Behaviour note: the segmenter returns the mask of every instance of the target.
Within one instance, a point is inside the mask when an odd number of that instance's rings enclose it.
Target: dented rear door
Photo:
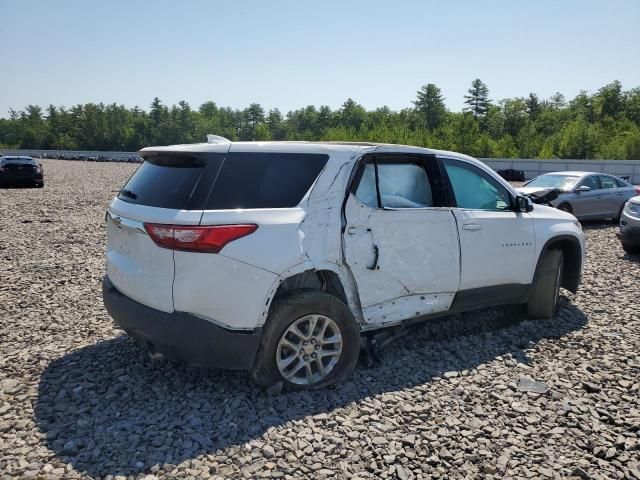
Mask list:
[[[427,189],[418,186],[420,178],[412,178],[413,174],[423,175],[418,168],[408,167],[389,172],[388,179],[392,182],[406,180],[405,185],[392,185],[386,188],[389,198],[381,198],[382,208],[378,206],[373,169],[366,170],[359,181],[359,188],[349,194],[345,207],[346,226],[344,236],[345,258],[356,280],[364,317],[367,323],[382,325],[413,317],[448,310],[460,283],[460,251],[456,222],[450,208],[433,206],[433,194]]]

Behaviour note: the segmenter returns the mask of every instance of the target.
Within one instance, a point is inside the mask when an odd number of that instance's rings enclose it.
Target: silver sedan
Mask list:
[[[579,219],[583,220],[596,219],[619,219],[625,203],[630,198],[640,194],[640,187],[635,186],[618,177],[604,173],[571,171],[544,173],[516,189],[521,193],[526,195],[531,194],[541,195],[554,189],[559,191],[558,197],[551,201],[552,205],[561,210],[571,213]]]

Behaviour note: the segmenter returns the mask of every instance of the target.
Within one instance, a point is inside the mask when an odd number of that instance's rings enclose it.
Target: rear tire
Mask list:
[[[557,207],[560,210],[572,214],[573,212],[571,205],[567,203],[563,203]]]
[[[538,273],[533,285],[531,294],[527,304],[527,314],[530,318],[539,319],[549,319],[556,313],[559,297],[559,290],[562,277],[563,255],[560,250],[551,249],[546,252],[540,261]]]
[[[253,381],[261,387],[267,388],[279,382],[295,389],[317,389],[342,381],[352,373],[358,360],[360,341],[359,328],[348,307],[336,297],[322,291],[309,291],[291,295],[285,298],[276,300],[263,331],[262,339],[250,375]],[[341,337],[341,341],[333,343],[320,341],[325,338],[319,329],[326,324],[325,331],[332,330],[328,339]],[[325,345],[330,350],[342,349],[337,356],[322,356],[320,352],[325,352]],[[292,330],[306,335],[308,342],[302,345],[303,338],[292,335]],[[319,325],[310,332],[311,321],[304,318],[316,318],[312,325]],[[311,339],[314,345],[322,344],[313,351]],[[293,376],[297,371],[302,376]],[[297,348],[290,348],[293,343]],[[305,362],[310,366],[308,371]],[[326,372],[322,373],[321,366]],[[298,365],[302,366],[295,370]]]

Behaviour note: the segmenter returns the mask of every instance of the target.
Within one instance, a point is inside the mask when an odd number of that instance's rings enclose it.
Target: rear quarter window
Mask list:
[[[231,152],[227,154],[206,204],[204,208],[212,210],[268,208],[287,208],[297,206],[312,185],[328,161],[328,154],[277,153]]]
[[[117,195],[119,199],[132,203],[148,206],[173,209],[186,209],[190,198],[206,166],[206,160],[195,156],[181,155],[170,156],[165,155],[147,158]]]

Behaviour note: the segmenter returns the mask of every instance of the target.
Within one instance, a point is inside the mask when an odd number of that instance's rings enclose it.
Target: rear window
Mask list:
[[[163,208],[176,209],[186,209],[190,198],[205,168],[206,160],[196,156],[178,155],[172,156],[164,155],[147,158],[117,195],[119,199],[132,203]]]
[[[4,164],[5,165],[13,165],[11,164],[20,165],[33,165],[36,163],[34,159],[30,158],[12,158],[10,157],[6,158],[7,157],[0,159],[0,163]]]
[[[329,156],[322,154],[236,152],[227,154],[213,189],[204,208],[215,210],[221,209],[282,208],[294,207],[300,202],[326,164]]]

